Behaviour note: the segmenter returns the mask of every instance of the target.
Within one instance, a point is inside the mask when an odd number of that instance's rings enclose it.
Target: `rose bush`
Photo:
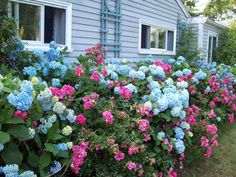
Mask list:
[[[233,123],[236,108],[235,82],[233,73],[236,69],[225,65],[207,64],[199,60],[196,67],[190,67],[182,56],[176,60],[170,59],[164,62],[160,60],[150,64],[137,67],[121,64],[120,59],[104,59],[103,54],[107,50],[98,45],[86,50],[84,55],[78,57],[78,65],[67,65],[63,63],[64,57],[64,51],[60,51],[55,43],[51,42],[49,51],[45,53],[38,50],[32,54],[38,61],[22,68],[22,75],[7,74],[0,76],[0,166],[0,173],[6,176],[48,176],[52,175],[65,176],[148,176],[168,176],[175,177],[183,168],[184,159],[192,156],[190,152],[197,151],[209,159],[213,148],[217,147],[218,129],[220,124],[228,120]]]

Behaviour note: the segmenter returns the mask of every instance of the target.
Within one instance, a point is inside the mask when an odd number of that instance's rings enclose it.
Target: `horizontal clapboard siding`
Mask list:
[[[139,19],[151,21],[157,24],[173,25],[177,26],[177,19],[181,19],[182,21],[186,22],[186,17],[184,13],[175,0],[121,0],[121,16],[122,20],[121,27],[121,57],[126,59],[136,61],[145,59],[147,55],[138,55],[139,41]],[[73,52],[69,53],[68,60],[72,60],[84,52],[85,49],[94,45],[95,44],[100,42],[100,35],[101,23],[100,19],[101,7],[101,0],[60,0],[72,3],[72,44]],[[110,24],[108,26],[108,30],[112,31],[114,25]],[[155,56],[158,58],[165,58],[171,56]],[[114,38],[113,36],[109,35],[110,40]],[[110,6],[114,6],[113,2]]]

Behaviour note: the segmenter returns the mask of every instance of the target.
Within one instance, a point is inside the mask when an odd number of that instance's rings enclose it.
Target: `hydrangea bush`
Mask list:
[[[201,61],[196,61],[196,67],[190,67],[182,56],[176,60],[168,58],[165,62],[158,60],[148,65],[133,67],[121,63],[119,59],[104,59],[103,53],[107,50],[98,44],[86,50],[84,55],[78,56],[78,64],[68,66],[63,63],[64,51],[60,51],[55,43],[51,42],[49,51],[45,53],[38,50],[33,52],[34,57],[38,58],[38,62],[24,67],[20,78],[11,74],[5,75],[0,75],[0,166],[0,173],[6,176],[48,176],[52,175],[65,176],[126,176],[153,176],[158,177],[167,176],[176,177],[183,169],[184,159],[193,156],[193,151],[198,152],[207,158],[211,157],[212,150],[218,146],[218,130],[220,123],[228,121],[233,124],[236,107],[234,87],[235,87],[234,72],[235,68],[224,65],[208,64]]]

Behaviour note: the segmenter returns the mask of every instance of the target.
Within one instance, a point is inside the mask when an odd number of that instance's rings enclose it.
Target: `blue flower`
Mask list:
[[[10,174],[12,176],[16,176],[17,177],[18,176],[19,168],[17,164],[9,164],[11,165],[7,165],[3,167],[2,168],[2,173],[5,174],[5,175],[10,177]]]
[[[51,41],[49,44],[49,47],[52,49],[57,49],[57,47],[58,47],[56,42],[55,41]]]
[[[60,79],[54,78],[52,80],[52,86],[55,87],[60,87],[61,86],[60,81]]]
[[[124,87],[128,88],[132,93],[136,94],[134,93],[137,93],[137,87],[132,84],[129,84]]]
[[[170,112],[173,117],[179,117],[182,109],[181,107],[175,107],[173,108],[172,108]]]
[[[183,89],[188,88],[188,83],[185,81],[180,81],[182,82],[177,82],[177,86]]]
[[[181,128],[184,129],[189,130],[190,129],[190,125],[186,122],[182,122],[180,125]]]
[[[54,167],[53,165],[50,169],[50,172],[53,174],[57,172],[59,169],[60,171],[60,169],[62,166],[60,162],[56,161],[54,161]]]
[[[35,50],[34,49],[33,54],[42,59],[44,56],[45,56],[43,51],[41,50],[37,50],[39,49]]]
[[[37,75],[37,72],[35,67],[30,66],[28,67],[24,67],[23,72],[24,75],[35,76]]]
[[[177,151],[178,154],[180,154],[184,153],[185,149],[184,142],[181,140],[177,139],[175,142],[175,147]]]
[[[66,143],[60,143],[56,145],[57,149],[60,151],[67,151],[68,149],[68,147]]]
[[[126,65],[123,65],[119,66],[116,70],[116,72],[122,75],[128,75],[130,71],[132,68]]]
[[[9,58],[12,60],[16,60],[17,56],[17,53],[15,51],[11,51],[9,55]]]
[[[145,74],[141,71],[130,70],[129,75],[130,78],[135,79],[144,80],[145,78]]]
[[[207,76],[207,74],[200,70],[200,71],[195,74],[194,77],[199,80],[205,80]]]
[[[151,92],[150,97],[151,95],[152,100],[156,102],[157,100],[161,98],[162,94],[161,90],[159,89],[153,89]]]
[[[166,96],[162,96],[159,100],[158,98],[157,105],[158,103],[158,109],[161,111],[159,112],[163,112],[168,108],[168,104],[169,104],[167,97],[166,99]]]
[[[183,72],[184,75],[188,75],[192,74],[192,71],[189,69],[184,69]]]
[[[22,173],[21,173],[19,177],[36,177],[38,176],[33,173],[35,172],[30,171],[26,171]]]
[[[157,136],[158,140],[164,140],[165,136],[165,134],[162,130],[161,132],[158,132]]]
[[[161,79],[165,79],[166,75],[165,77],[165,73],[162,67],[153,65],[151,65],[150,64],[149,69],[153,75]]]
[[[177,127],[174,128],[175,134],[175,138],[177,139],[181,139],[182,140],[183,139],[185,134],[183,130],[181,128]]]
[[[183,72],[179,70],[177,71],[176,72],[171,75],[173,76],[179,77],[183,76]]]
[[[155,89],[160,89],[160,85],[159,82],[155,81],[151,81],[150,84],[150,89],[151,91]]]
[[[51,49],[47,51],[47,55],[48,59],[51,59],[49,60],[54,61],[58,59],[60,55],[60,51],[56,49],[51,48]]]
[[[141,72],[146,73],[149,71],[149,68],[146,66],[141,66],[139,69],[139,71],[143,71]]]
[[[116,80],[114,81],[118,80],[118,74],[116,72],[112,71],[111,74],[110,78],[113,80]]]

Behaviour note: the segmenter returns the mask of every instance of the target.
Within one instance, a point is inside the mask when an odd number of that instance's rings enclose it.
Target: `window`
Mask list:
[[[12,0],[8,3],[9,8],[8,12],[10,17],[14,18],[16,21],[17,27],[19,30],[19,36],[30,45],[28,46],[32,48],[41,47],[39,48],[46,47],[52,40],[62,46],[67,46],[70,50],[71,44],[71,4],[65,3],[58,1],[58,3],[53,2],[49,2],[45,0],[23,0],[19,2],[16,0]]]
[[[215,60],[216,54],[217,45],[218,41],[218,37],[216,35],[210,34],[209,33],[208,40],[208,55],[207,62],[211,63],[211,62]]]
[[[142,24],[141,22],[140,37],[140,42],[139,53],[144,54],[165,54],[170,55],[175,54],[175,31],[177,30],[173,29],[170,29],[156,26],[152,25]]]

